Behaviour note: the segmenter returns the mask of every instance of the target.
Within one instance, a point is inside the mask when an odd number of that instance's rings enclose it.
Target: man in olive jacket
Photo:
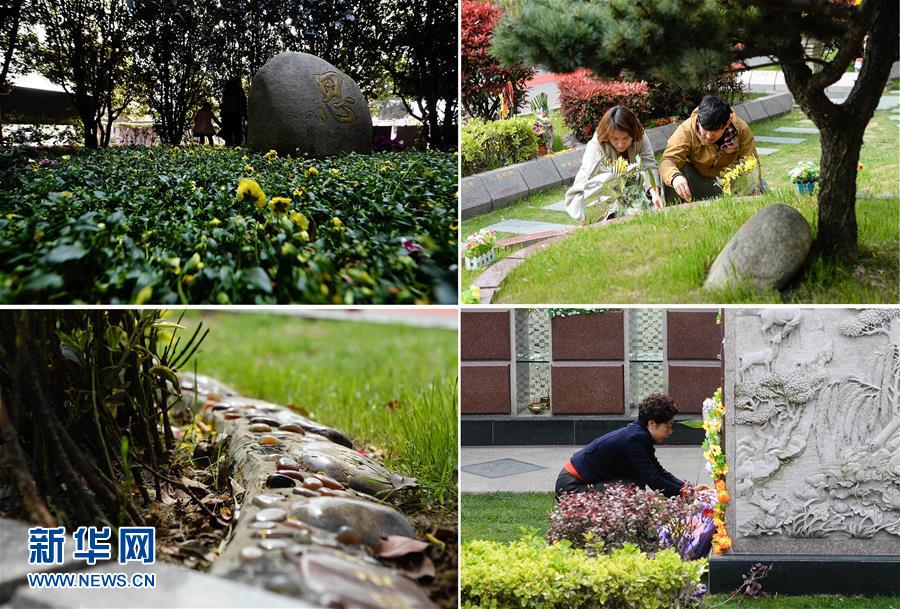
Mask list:
[[[680,125],[669,139],[659,165],[659,173],[665,186],[667,201],[677,201],[675,195],[686,201],[706,199],[722,196],[721,187],[714,181],[721,172],[740,159],[752,155],[759,161],[754,142],[754,138],[747,124],[734,113],[728,103],[715,96],[705,96],[689,118]]]
[[[622,428],[599,437],[574,454],[561,471],[558,477],[555,489],[558,500],[563,493],[593,491],[602,491],[605,485],[618,483],[638,485],[642,489],[645,485],[670,497],[684,493],[690,495],[695,491],[708,489],[707,485],[695,485],[683,481],[664,469],[655,456],[655,445],[663,443],[671,435],[674,417],[678,410],[671,397],[661,394],[651,394],[640,403],[638,420]]]

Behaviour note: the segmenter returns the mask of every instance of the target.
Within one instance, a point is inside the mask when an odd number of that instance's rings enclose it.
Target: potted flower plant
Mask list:
[[[548,150],[544,137],[545,137],[545,130],[544,126],[540,120],[536,120],[532,128],[535,133],[539,138],[538,151],[538,156],[544,156],[547,154]]]
[[[789,176],[800,194],[807,193],[812,194],[814,188],[814,184],[819,180],[819,168],[813,161],[801,161],[789,171]]]
[[[493,262],[495,258],[494,246],[496,242],[496,231],[484,229],[467,237],[465,243],[465,265],[468,270],[476,269],[489,264]]]
[[[543,142],[539,147],[539,153],[542,157],[552,150],[553,140],[553,126],[550,120],[550,113],[548,101],[548,97],[546,93],[540,93],[531,100],[530,105],[532,112],[536,119],[533,129]]]

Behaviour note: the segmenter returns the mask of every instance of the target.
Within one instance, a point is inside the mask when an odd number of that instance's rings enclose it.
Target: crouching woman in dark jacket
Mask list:
[[[573,455],[558,476],[555,489],[557,501],[562,493],[593,491],[602,491],[605,485],[614,483],[633,484],[641,488],[647,486],[670,497],[684,493],[691,494],[695,491],[709,489],[705,484],[695,486],[678,478],[663,468],[655,456],[655,445],[664,443],[671,434],[675,415],[679,412],[671,397],[661,394],[651,394],[640,403],[638,420],[624,427],[597,438]]]

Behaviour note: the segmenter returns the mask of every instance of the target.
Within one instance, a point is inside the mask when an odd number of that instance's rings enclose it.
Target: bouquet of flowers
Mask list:
[[[817,182],[819,179],[819,168],[813,161],[801,161],[790,170],[789,171],[789,177],[793,183],[808,183]]]
[[[717,179],[725,195],[746,196],[760,192],[761,178],[759,170],[759,164],[755,156],[743,157],[723,171]]]
[[[467,237],[465,243],[465,256],[468,258],[476,258],[482,256],[490,251],[494,246],[496,242],[496,232],[493,230],[482,230]]]
[[[614,216],[622,216],[636,214],[651,209],[652,205],[645,192],[645,177],[653,185],[653,178],[651,172],[642,170],[640,158],[629,164],[624,158],[620,157],[611,163],[603,162],[599,172],[585,183],[583,202],[586,222],[592,223],[604,220]]]

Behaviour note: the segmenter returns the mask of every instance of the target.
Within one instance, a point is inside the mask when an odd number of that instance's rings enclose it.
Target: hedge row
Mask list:
[[[516,163],[533,159],[538,156],[538,146],[543,140],[534,130],[535,119],[531,115],[494,121],[484,121],[480,119],[473,119],[463,126],[461,139],[462,171],[463,177],[487,171]]]
[[[533,536],[509,543],[479,540],[463,544],[461,551],[461,600],[463,609],[557,609],[583,607],[609,607],[619,609],[678,609],[696,606],[696,601],[705,591],[701,578],[707,567],[707,560],[684,562],[672,549],[661,551],[651,558],[630,545],[610,553],[593,556],[585,550],[574,548],[566,541],[549,545],[542,539]]]

